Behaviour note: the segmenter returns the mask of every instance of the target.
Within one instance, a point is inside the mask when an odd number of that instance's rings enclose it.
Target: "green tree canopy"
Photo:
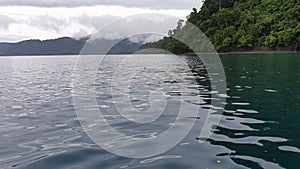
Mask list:
[[[300,0],[205,0],[202,7],[198,11],[195,7],[189,16],[187,16],[187,21],[197,26],[200,30],[206,34],[214,46],[219,51],[250,50],[260,48],[269,49],[300,50],[299,40],[300,38]],[[169,36],[157,42],[151,43],[142,48],[151,47],[162,48],[174,53],[182,53],[186,52],[190,49],[171,37],[180,32],[180,36],[193,38],[190,32],[183,23],[183,21],[179,21],[176,29],[169,31]],[[191,39],[195,43],[200,40],[195,39]]]

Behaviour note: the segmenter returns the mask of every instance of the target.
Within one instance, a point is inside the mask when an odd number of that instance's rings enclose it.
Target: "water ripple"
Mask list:
[[[160,156],[152,158],[147,159],[140,161],[140,163],[145,164],[154,162],[159,160],[174,159],[181,158],[181,156],[175,155],[166,155],[164,156]]]

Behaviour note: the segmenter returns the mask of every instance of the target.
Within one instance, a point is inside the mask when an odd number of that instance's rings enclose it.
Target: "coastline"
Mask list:
[[[248,54],[265,53],[299,53],[300,51],[300,49],[298,45],[295,46],[297,47],[280,47],[272,48],[264,46],[249,48],[240,48],[236,49],[234,48],[230,48],[222,49],[217,52],[220,54]]]
[[[300,51],[243,51],[245,52],[241,51],[238,51],[234,52],[218,52],[218,54],[226,55],[227,54],[273,54],[288,53],[295,54],[299,53],[300,55]]]
[[[202,52],[197,54],[205,54],[218,53],[220,55],[226,55],[243,54],[300,54],[300,51],[266,51],[255,50],[251,51],[239,51],[223,52]],[[196,53],[180,53],[182,54],[178,54],[181,55],[192,55]]]

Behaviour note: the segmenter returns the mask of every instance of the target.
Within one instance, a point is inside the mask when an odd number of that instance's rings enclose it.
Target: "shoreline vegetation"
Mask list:
[[[277,49],[267,48],[263,47],[265,48],[261,48],[245,49],[235,50],[223,51],[217,52],[220,54],[256,54],[256,53],[258,54],[267,53],[265,54],[270,53],[300,53],[300,50],[291,50],[288,48],[283,48]]]
[[[223,55],[239,54],[300,54],[300,51],[236,51],[234,52],[217,52],[218,54]],[[180,54],[183,55],[191,55],[196,53],[182,53],[184,54]]]
[[[188,17],[185,25],[183,20],[179,20],[176,28],[169,31],[168,36],[156,42],[146,44],[141,48],[161,48],[176,54],[192,52],[191,48],[176,39],[184,40],[190,44],[196,44],[199,46],[193,46],[194,52],[197,48],[197,51],[206,51],[207,44],[199,42],[201,40],[194,38],[193,33],[196,32],[192,30],[188,23],[190,23],[194,25],[206,35],[216,50],[221,53],[244,52],[248,53],[253,51],[268,52],[277,51],[281,52],[290,51],[300,51],[300,0],[205,0],[203,5],[199,11],[195,7]]]

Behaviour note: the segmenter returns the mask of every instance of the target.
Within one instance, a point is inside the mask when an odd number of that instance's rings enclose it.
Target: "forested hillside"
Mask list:
[[[210,39],[216,50],[223,52],[238,51],[265,50],[280,50],[291,51],[300,50],[300,1],[298,0],[206,0],[199,11],[195,7],[187,19],[189,22],[197,26]],[[158,42],[146,44],[143,48],[160,48],[165,49],[174,53],[180,53],[191,52],[189,48],[173,38],[179,32],[188,38],[189,31],[180,20],[177,27],[173,30],[169,31],[169,37],[166,37]],[[196,41],[198,39],[190,39]]]

